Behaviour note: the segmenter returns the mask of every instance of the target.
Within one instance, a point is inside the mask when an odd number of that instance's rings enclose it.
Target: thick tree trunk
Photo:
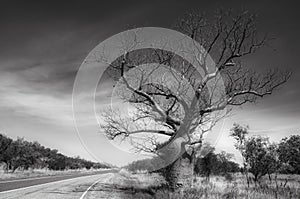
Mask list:
[[[194,166],[194,159],[193,155],[190,155],[186,152],[184,152],[183,155],[171,164],[165,168],[165,177],[170,189],[174,190],[180,187],[191,187],[193,182]]]

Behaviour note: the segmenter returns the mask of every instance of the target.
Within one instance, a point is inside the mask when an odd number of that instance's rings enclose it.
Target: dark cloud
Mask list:
[[[295,76],[299,77],[297,54],[300,50],[298,36],[300,32],[298,20],[300,15],[294,2],[279,1],[275,3],[271,1],[226,1],[226,5],[223,1],[148,1],[84,1],[2,1],[0,11],[0,72],[9,72],[19,77],[20,81],[15,82],[14,86],[19,87],[26,85],[33,91],[57,96],[62,95],[71,95],[73,82],[77,71],[81,63],[92,48],[104,39],[133,25],[140,26],[154,26],[171,27],[178,18],[187,12],[199,10],[210,15],[217,8],[248,9],[259,14],[260,26],[262,30],[271,32],[277,39],[266,50],[259,53],[257,57],[251,57],[246,61],[251,65],[255,65],[259,67],[266,65],[284,68],[287,65],[295,71]],[[294,78],[289,83],[288,90],[297,90],[298,78]]]

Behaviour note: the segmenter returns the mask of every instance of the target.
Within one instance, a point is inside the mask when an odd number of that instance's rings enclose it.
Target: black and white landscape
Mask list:
[[[245,1],[199,1],[132,1],[31,1],[2,1],[0,9],[0,198],[6,199],[19,198],[31,199],[40,198],[76,198],[80,199],[95,198],[185,198],[248,198],[252,199],[291,198],[300,198],[300,83],[300,69],[298,64],[300,25],[297,1]]]

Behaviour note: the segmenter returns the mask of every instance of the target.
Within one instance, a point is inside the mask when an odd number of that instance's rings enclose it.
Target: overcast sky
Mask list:
[[[147,26],[171,28],[175,21],[187,12],[196,11],[210,13],[217,8],[234,9],[244,8],[259,13],[260,30],[268,32],[276,38],[270,45],[255,56],[247,58],[247,64],[257,67],[269,67],[288,68],[293,71],[292,79],[273,95],[265,98],[256,105],[249,105],[235,111],[233,116],[227,119],[224,124],[224,131],[217,146],[218,150],[225,150],[235,153],[228,132],[234,122],[249,124],[252,134],[270,135],[271,140],[277,141],[286,136],[300,133],[300,77],[299,56],[300,14],[296,1],[225,1],[175,1],[82,1],[22,1],[11,1],[1,1],[0,14],[0,132],[14,138],[19,136],[32,141],[37,141],[48,147],[55,148],[64,154],[72,156],[77,155],[93,160],[92,153],[98,160],[107,161],[116,164],[123,164],[133,159],[134,156],[116,151],[111,152],[101,145],[102,141],[99,132],[89,132],[85,148],[80,141],[74,127],[72,111],[72,89],[77,70],[88,53],[98,44],[105,39],[130,27],[138,27]]]

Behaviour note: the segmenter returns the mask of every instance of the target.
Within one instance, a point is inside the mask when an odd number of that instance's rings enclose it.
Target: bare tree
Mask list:
[[[230,137],[231,135],[235,140],[235,147],[241,154],[242,155],[243,173],[245,175],[248,187],[250,186],[250,181],[248,173],[247,163],[245,158],[246,150],[245,146],[247,139],[247,137],[246,137],[248,134],[249,126],[242,126],[236,123],[232,126],[234,127],[231,129]]]
[[[252,103],[265,96],[271,94],[277,88],[288,80],[290,76],[290,72],[283,72],[276,69],[262,73],[246,68],[243,64],[243,57],[254,53],[268,42],[268,37],[260,34],[256,29],[255,16],[246,12],[235,14],[230,12],[226,13],[218,12],[213,19],[203,15],[191,14],[179,21],[176,27],[185,34],[201,44],[206,51],[193,52],[195,59],[204,71],[204,75],[199,74],[192,64],[173,53],[157,49],[148,49],[141,51],[125,51],[123,56],[114,61],[106,72],[118,83],[119,94],[124,101],[132,105],[132,111],[128,114],[122,114],[115,110],[105,112],[101,127],[110,139],[130,139],[136,149],[157,154],[180,154],[180,156],[168,166],[167,179],[171,188],[175,188],[180,182],[184,185],[190,185],[192,179],[194,162],[197,151],[201,148],[204,135],[211,130],[216,123],[229,112],[220,112],[226,109],[230,111],[233,106],[239,106],[248,102]],[[212,91],[217,93],[218,88],[208,89],[208,83],[216,85],[220,76],[225,86],[225,96],[219,97],[217,101],[212,99]],[[209,55],[215,60],[216,66],[214,72],[209,69],[206,62]],[[133,141],[138,134],[142,135],[138,140]],[[168,152],[159,150],[163,148],[167,148]],[[143,67],[137,67],[142,64],[148,65]],[[173,147],[165,147],[172,144]]]

